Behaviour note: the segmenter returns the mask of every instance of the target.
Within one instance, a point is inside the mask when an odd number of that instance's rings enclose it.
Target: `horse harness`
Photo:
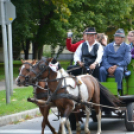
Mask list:
[[[26,62],[22,64],[27,64],[31,66],[31,67],[34,66],[30,63]],[[26,76],[22,74],[19,74],[19,76],[21,76],[25,78],[26,78]]]
[[[40,70],[39,75],[36,71],[32,70],[31,71],[37,76],[35,77],[38,81],[39,82],[50,82],[59,81],[58,85],[57,86],[55,91],[50,96],[50,91],[48,94],[48,92],[43,95],[39,95],[38,98],[42,98],[46,96],[48,96],[48,98],[46,104],[49,104],[49,102],[53,101],[60,98],[65,98],[75,101],[79,104],[88,106],[89,107],[97,106],[109,108],[116,109],[121,109],[119,108],[111,107],[106,105],[98,104],[90,102],[87,102],[83,101],[81,96],[80,89],[80,83],[78,81],[76,76],[63,76],[60,78],[56,78],[51,80],[45,79],[46,80],[39,79],[39,76],[41,76],[43,72],[44,72],[47,68],[49,72],[48,75],[49,77],[50,73],[50,69],[49,67],[45,67],[41,69]],[[75,81],[78,86],[79,94],[80,95],[76,96],[69,94],[66,88],[69,87],[70,87],[70,85],[66,85],[66,81],[65,78],[66,78],[69,77],[74,78]],[[63,93],[57,94],[57,93],[60,89],[64,89],[66,91]],[[64,82],[65,84],[62,88],[62,82],[64,78]],[[31,84],[34,86],[36,86],[40,88],[38,85]],[[47,90],[49,89],[44,89],[46,90]],[[43,89],[45,88],[41,88]]]

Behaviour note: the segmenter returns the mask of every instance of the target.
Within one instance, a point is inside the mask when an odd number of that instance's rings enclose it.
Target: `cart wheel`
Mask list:
[[[126,107],[127,111],[125,113],[125,123],[127,131],[134,131],[134,122],[128,122],[130,121],[134,121],[134,103],[132,102],[127,104],[127,109]]]
[[[92,116],[93,122],[97,122],[96,114],[95,110],[92,110]]]
[[[71,113],[69,117],[70,125],[72,130],[76,130],[76,123],[75,114],[73,113]]]

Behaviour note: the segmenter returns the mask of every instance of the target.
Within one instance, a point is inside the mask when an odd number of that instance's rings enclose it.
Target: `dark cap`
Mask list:
[[[114,37],[120,37],[124,38],[125,37],[125,33],[123,29],[119,28],[121,29],[119,29],[115,32]]]
[[[91,27],[87,28],[87,30],[85,32],[85,34],[97,34],[95,27]]]

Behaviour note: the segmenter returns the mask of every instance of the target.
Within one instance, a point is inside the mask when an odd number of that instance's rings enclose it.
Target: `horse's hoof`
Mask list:
[[[101,134],[101,132],[97,132],[96,134]]]
[[[84,134],[90,134],[90,131],[89,131]]]
[[[81,134],[81,131],[77,132],[75,133],[77,134]]]

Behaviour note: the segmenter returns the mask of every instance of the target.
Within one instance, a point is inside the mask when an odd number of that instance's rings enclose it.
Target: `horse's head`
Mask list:
[[[15,81],[18,86],[26,85],[25,84],[25,79],[26,75],[30,72],[31,67],[32,69],[32,64],[33,66],[36,62],[36,60],[30,61],[32,60],[24,60],[26,61],[22,60],[21,59],[22,64],[20,68],[19,69],[19,75],[16,79]]]
[[[26,82],[29,83],[34,83],[38,81],[39,79],[43,79],[47,78],[50,72],[49,62],[50,63],[52,59],[52,58],[42,58],[40,61],[33,66],[30,72],[26,77]]]

